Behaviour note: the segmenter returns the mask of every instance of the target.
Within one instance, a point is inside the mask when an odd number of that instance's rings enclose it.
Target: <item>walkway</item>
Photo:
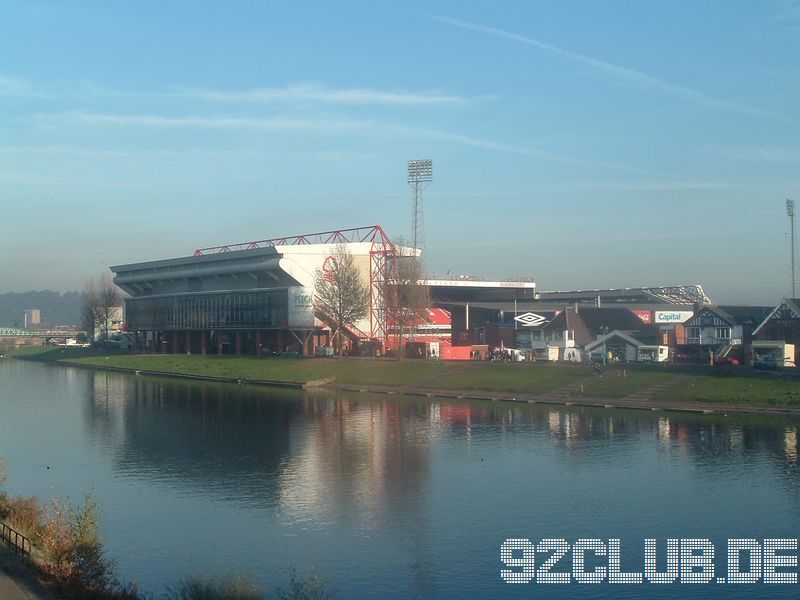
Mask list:
[[[38,580],[30,569],[24,565],[10,548],[0,541],[0,599],[5,600],[53,600],[54,598]]]

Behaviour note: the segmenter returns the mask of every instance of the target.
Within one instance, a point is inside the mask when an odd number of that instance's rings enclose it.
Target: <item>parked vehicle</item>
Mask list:
[[[769,370],[776,369],[778,365],[775,357],[771,354],[766,354],[762,355],[756,356],[753,364],[754,368],[758,369]]]

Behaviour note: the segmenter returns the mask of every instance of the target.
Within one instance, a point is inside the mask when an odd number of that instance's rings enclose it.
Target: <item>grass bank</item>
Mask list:
[[[694,377],[684,385],[666,390],[656,395],[656,399],[671,402],[687,402],[725,404],[733,406],[744,405],[771,407],[779,407],[800,408],[800,382],[797,378],[785,379],[772,376],[746,377],[731,375],[699,375]]]
[[[746,368],[672,367],[637,365],[630,367],[608,366],[601,378],[588,365],[467,362],[317,358],[276,358],[217,356],[107,354],[94,350],[78,349],[27,349],[15,352],[14,357],[42,361],[59,361],[89,367],[110,368],[191,376],[215,377],[233,380],[266,381],[303,384],[310,381],[329,380],[344,386],[378,386],[409,390],[418,390],[483,394],[499,393],[527,395],[546,395],[557,391],[569,393],[572,397],[592,399],[621,399],[633,395],[648,395],[663,405],[708,405],[800,409],[800,378],[789,373],[761,372]],[[677,375],[684,375],[680,385],[667,387]]]

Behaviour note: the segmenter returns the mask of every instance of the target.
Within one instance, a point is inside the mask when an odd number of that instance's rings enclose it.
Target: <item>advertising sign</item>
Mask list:
[[[555,317],[557,313],[550,311],[544,311],[539,313],[527,312],[514,315],[511,313],[506,313],[505,318],[507,323],[510,314],[519,327],[540,327],[551,321]]]
[[[695,314],[691,311],[655,311],[655,322],[661,324],[670,324],[683,323],[691,318]]]
[[[288,294],[288,324],[292,327],[306,327],[310,328],[314,327],[313,288],[300,286],[289,287]]]
[[[648,324],[652,324],[652,315],[651,311],[647,310],[635,310],[631,312],[633,312],[643,323]]]

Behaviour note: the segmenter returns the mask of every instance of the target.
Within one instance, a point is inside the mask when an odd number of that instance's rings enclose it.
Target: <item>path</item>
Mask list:
[[[38,580],[30,569],[22,563],[13,551],[0,541],[0,599],[5,600],[53,600],[54,598]]]

